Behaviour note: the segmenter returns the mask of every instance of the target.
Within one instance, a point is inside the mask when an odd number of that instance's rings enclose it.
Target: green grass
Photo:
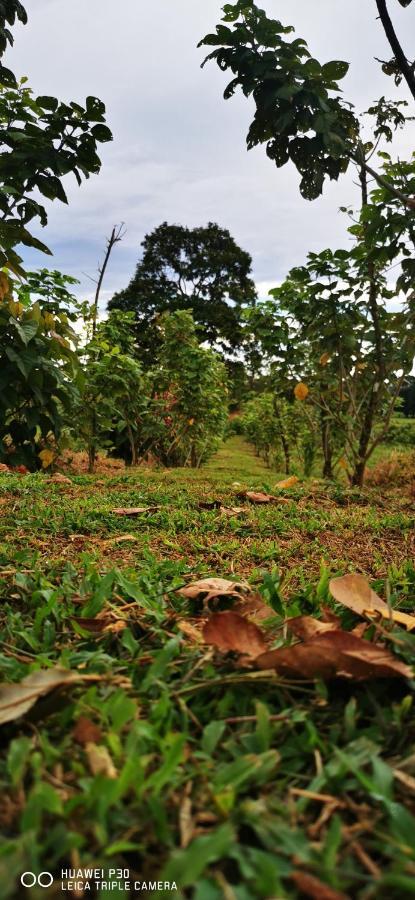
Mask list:
[[[184,636],[177,622],[182,618],[197,626],[202,608],[177,596],[174,589],[204,574],[245,579],[264,592],[270,575],[290,617],[301,612],[318,615],[322,605],[333,605],[328,589],[328,575],[362,571],[391,603],[410,612],[415,606],[414,514],[410,483],[382,485],[358,495],[344,487],[310,479],[285,493],[291,503],[261,507],[244,504],[235,496],[243,488],[271,491],[282,474],[269,471],[240,438],[232,438],[203,470],[120,471],[108,477],[72,476],[72,485],[54,484],[43,476],[0,476],[0,661],[3,681],[17,682],[34,669],[56,665],[96,675],[99,680],[51,694],[20,719],[2,726],[0,813],[0,897],[21,897],[20,874],[25,871],[58,873],[63,867],[129,868],[132,879],[177,881],[179,891],[167,895],[205,900],[241,900],[303,897],[292,873],[309,873],[353,899],[402,898],[415,895],[415,779],[412,686],[399,681],[311,683],[285,682],[270,674],[240,668],[233,657],[224,657]],[[97,742],[104,746],[119,777],[93,774],[86,746],[77,739],[76,724],[82,716],[99,728]],[[93,617],[103,610],[126,619],[125,630],[92,637],[70,617]],[[199,507],[201,500],[244,507],[244,513],[228,517]],[[160,506],[158,510],[133,519],[114,516],[113,507]],[[405,634],[395,651],[409,661],[415,658],[415,638]],[[269,610],[279,640],[282,622]],[[354,624],[352,613],[341,612],[346,627]],[[123,896],[122,892],[100,892],[101,897]],[[48,891],[31,891],[28,896],[47,896]]]

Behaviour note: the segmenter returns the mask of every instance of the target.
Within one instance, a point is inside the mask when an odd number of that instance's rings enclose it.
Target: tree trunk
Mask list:
[[[321,411],[321,429],[322,441],[323,463],[323,477],[329,479],[333,480],[333,451],[331,441],[331,437],[330,420],[328,414],[324,408]],[[322,397],[322,401],[324,402],[324,397]]]
[[[138,462],[138,458],[137,449],[135,444],[134,435],[130,425],[127,425],[127,431],[130,445],[131,455],[131,466],[137,466]]]
[[[198,468],[199,461],[198,461],[196,445],[192,443],[191,452],[191,467],[194,468]]]
[[[94,443],[91,443],[88,448],[88,474],[94,474],[95,470],[96,456],[96,447]]]
[[[364,483],[365,471],[365,460],[360,460],[356,463],[351,479],[351,485],[357,487],[362,488]]]
[[[280,439],[284,455],[285,463],[285,472],[288,476],[290,473],[291,462],[290,453],[290,449],[286,434],[284,428],[282,417],[279,409],[276,397],[274,397],[273,402],[273,406],[275,415],[279,425],[280,431]]]

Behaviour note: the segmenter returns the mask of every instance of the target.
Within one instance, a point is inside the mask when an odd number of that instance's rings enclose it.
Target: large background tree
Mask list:
[[[135,312],[137,323],[137,340],[140,357],[151,358],[159,338],[156,319],[161,313],[187,309],[192,311],[194,320],[199,327],[200,338],[228,352],[239,348],[242,338],[240,316],[242,307],[256,303],[256,290],[251,275],[252,260],[249,254],[238,246],[228,231],[213,223],[193,229],[178,225],[170,225],[165,222],[144,238],[143,253],[134,276],[126,289],[116,294],[109,303],[109,308]]]

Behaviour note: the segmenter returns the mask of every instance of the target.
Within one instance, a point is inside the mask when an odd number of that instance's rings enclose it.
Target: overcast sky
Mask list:
[[[50,222],[42,237],[54,251],[54,260],[32,252],[25,258],[31,267],[47,264],[81,279],[83,295],[92,291],[84,272],[93,276],[112,225],[124,221],[128,230],[124,242],[115,249],[105,286],[105,297],[126,285],[134,271],[144,234],[164,221],[194,226],[214,221],[227,228],[253,258],[253,272],[261,293],[284,277],[291,266],[303,263],[308,251],[348,245],[347,224],[338,207],[358,199],[351,175],[326,187],[323,199],[311,203],[303,200],[298,191],[298,175],[291,165],[277,171],[262,147],[247,153],[245,139],[253,108],[242,95],[225,102],[222,95],[228,79],[213,63],[200,70],[204,52],[196,48],[198,41],[218,23],[223,3],[216,0],[117,0],[26,0],[30,24],[15,29],[15,46],[6,59],[17,75],[27,75],[34,92],[53,94],[64,100],[82,100],[91,93],[106,102],[108,123],[114,132],[114,142],[101,146],[102,171],[79,188],[71,177],[67,183],[69,207],[56,202],[50,208]],[[392,80],[383,75],[373,57],[390,58],[391,54],[376,14],[375,0],[263,0],[261,5],[286,24],[295,25],[297,36],[306,37],[312,52],[321,62],[339,58],[351,61],[350,73],[342,83],[346,98],[363,111],[378,95],[398,96]],[[415,42],[415,9],[403,10],[396,0],[390,0],[391,13],[411,59]],[[411,129],[396,142],[401,154],[412,152],[415,132]]]

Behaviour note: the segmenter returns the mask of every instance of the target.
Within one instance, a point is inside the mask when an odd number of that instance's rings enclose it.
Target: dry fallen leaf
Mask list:
[[[336,890],[332,888],[328,885],[322,882],[314,876],[298,870],[292,873],[291,878],[302,893],[311,900],[351,900],[350,896]]]
[[[33,672],[28,676],[18,683],[0,683],[0,725],[13,721],[26,713],[34,706],[38,699],[58,688],[88,680],[99,680],[99,676],[82,674],[77,671],[68,670],[61,667],[48,668]]]
[[[349,574],[342,577],[331,579],[329,586],[332,595],[337,602],[352,610],[357,614],[371,619],[376,613],[386,619],[391,619],[404,625],[410,630],[415,628],[415,617],[397,610],[391,610],[387,604],[372,590],[367,580],[361,574]]]
[[[177,626],[181,632],[191,639],[197,643],[202,643],[203,641],[200,626],[199,628],[186,620],[177,620]]]
[[[263,601],[261,594],[257,593],[251,593],[236,602],[232,608],[232,611],[257,623],[265,620],[275,615],[273,609]]]
[[[139,536],[132,534],[122,534],[124,535],[119,535],[108,539],[103,542],[103,546],[109,546],[116,543],[132,542],[136,542],[140,540]]]
[[[111,758],[109,752],[105,746],[97,744],[93,742],[88,742],[85,746],[85,752],[87,756],[89,765],[91,772],[94,776],[101,774],[110,779],[115,779],[119,776]]]
[[[254,623],[234,612],[230,611],[215,614],[207,621],[203,629],[203,636],[205,643],[212,644],[222,651],[234,651],[246,656],[255,658],[266,650],[266,640],[264,634]]]
[[[92,634],[117,633],[125,629],[127,623],[122,619],[114,619],[109,616],[105,616],[92,618],[71,616],[70,619],[84,630]]]
[[[205,605],[211,599],[223,596],[241,598],[244,592],[249,591],[249,585],[241,582],[236,582],[221,578],[213,577],[199,580],[177,590],[179,594],[187,599],[196,599],[202,595],[206,595],[205,600]]]
[[[327,622],[308,616],[301,616],[286,620],[286,624],[290,631],[297,637],[305,641],[315,636],[315,635],[329,631],[338,630],[338,624],[333,622]]]
[[[73,737],[76,742],[82,745],[93,742],[94,743],[100,743],[102,736],[101,729],[87,717],[81,716],[80,715],[73,730]]]
[[[150,507],[124,508],[116,508],[112,510],[112,513],[121,516],[134,517],[143,514],[147,512],[151,512],[155,511],[161,507],[157,506],[152,506]]]
[[[54,475],[49,478],[49,482],[52,483],[59,483],[72,485],[73,483],[71,479],[61,473],[55,473]]]
[[[339,630],[331,630],[319,634],[303,643],[267,652],[257,658],[256,662],[260,669],[274,669],[283,676],[305,678],[323,678],[344,677],[360,680],[389,677],[412,678],[412,668],[391,654],[384,646],[372,644],[347,632]]]
[[[290,488],[294,486],[299,482],[299,478],[296,476],[291,476],[279,482],[275,485],[275,489],[279,489],[282,490]]]
[[[0,473],[3,474],[9,474],[10,473],[10,469],[9,468],[6,464],[2,463],[0,463]]]

